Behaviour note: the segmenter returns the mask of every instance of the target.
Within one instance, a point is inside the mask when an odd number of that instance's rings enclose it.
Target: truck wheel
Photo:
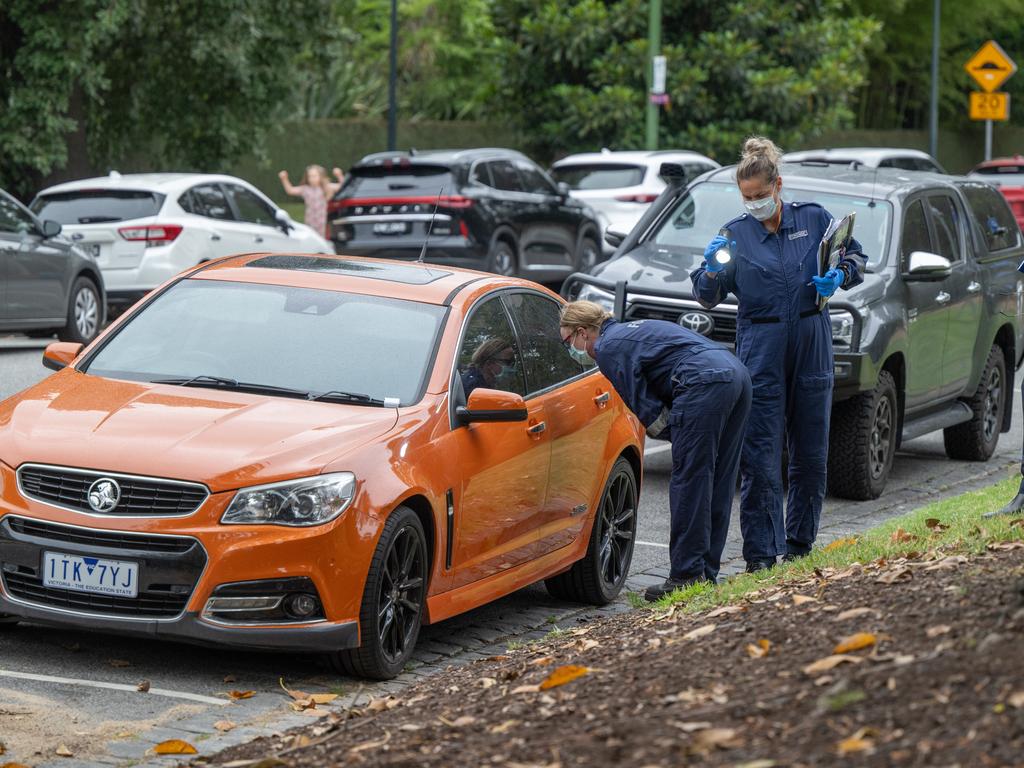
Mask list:
[[[887,371],[881,371],[878,382],[873,390],[836,404],[832,410],[828,464],[828,488],[831,495],[854,500],[866,500],[878,498],[884,489],[891,470],[897,441],[898,417],[898,400],[894,377]]]
[[[487,258],[486,271],[494,273],[502,276],[516,276],[517,272],[517,262],[516,255],[511,245],[502,240],[495,242]]]
[[[977,389],[969,399],[962,400],[971,408],[972,417],[969,421],[946,428],[943,433],[946,453],[949,458],[970,461],[986,461],[992,456],[997,445],[1003,420],[1004,388],[1007,384],[1005,359],[1000,347],[992,345]]]

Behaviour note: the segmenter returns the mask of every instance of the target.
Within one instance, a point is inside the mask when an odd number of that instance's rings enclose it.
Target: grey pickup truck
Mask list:
[[[895,452],[903,441],[942,429],[947,456],[959,460],[986,461],[1011,423],[1014,373],[1024,356],[1021,315],[1024,310],[1024,276],[1016,270],[1024,255],[1021,233],[1009,206],[993,186],[954,176],[893,170],[848,170],[811,163],[783,165],[783,198],[818,202],[836,217],[856,212],[855,233],[868,260],[863,284],[837,293],[829,303],[835,355],[835,383],[829,458],[829,493],[851,499],[877,499],[886,485]],[[683,180],[668,187],[629,234],[608,232],[605,239],[618,247],[612,259],[565,281],[563,295],[593,300],[612,308],[618,291],[618,310],[626,319],[655,318],[679,323],[727,345],[735,343],[736,307],[732,296],[714,309],[705,309],[694,299],[689,273],[701,263],[704,249],[725,222],[743,212],[732,166],[704,174],[687,187]],[[672,178],[674,169],[666,163],[661,176]]]

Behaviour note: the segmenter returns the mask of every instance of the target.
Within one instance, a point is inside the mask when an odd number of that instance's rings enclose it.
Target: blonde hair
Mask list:
[[[761,178],[768,183],[774,182],[779,176],[779,164],[782,153],[781,149],[768,138],[761,136],[751,136],[744,142],[741,159],[736,171],[737,182],[753,178]]]
[[[560,326],[569,328],[584,327],[599,328],[605,320],[611,319],[612,315],[600,305],[592,301],[578,300],[569,303],[563,306],[560,313]]]
[[[313,164],[306,167],[304,173],[302,182],[304,185],[311,186],[309,179],[310,171],[314,170],[318,171],[320,178],[320,186],[326,198],[330,198],[331,194],[330,187],[330,180],[324,167],[320,165]]]

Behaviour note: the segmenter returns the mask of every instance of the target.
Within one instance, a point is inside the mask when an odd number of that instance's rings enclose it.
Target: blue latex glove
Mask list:
[[[728,245],[728,239],[721,235],[716,235],[705,249],[704,256],[704,266],[707,272],[716,273],[723,271],[725,269],[725,265],[718,263],[714,257],[718,250]]]
[[[816,276],[812,277],[812,282],[819,295],[826,298],[831,297],[841,285],[844,279],[844,273],[837,269],[829,269],[824,276]]]

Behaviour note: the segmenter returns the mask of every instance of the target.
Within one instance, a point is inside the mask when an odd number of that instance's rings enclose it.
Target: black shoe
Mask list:
[[[682,579],[674,579],[670,578],[661,584],[648,587],[644,595],[646,602],[655,602],[665,596],[677,590],[685,588],[695,584],[707,581],[703,576],[694,576]]]
[[[747,561],[745,571],[747,573],[754,573],[772,568],[776,565],[776,561],[773,559],[760,559]]]
[[[802,553],[790,553],[783,554],[782,558],[783,562],[793,562],[803,558],[807,556],[810,552]]]
[[[1024,492],[1020,492],[1006,505],[1002,508],[996,511],[987,513],[982,516],[988,518],[1021,514],[1024,510]]]

